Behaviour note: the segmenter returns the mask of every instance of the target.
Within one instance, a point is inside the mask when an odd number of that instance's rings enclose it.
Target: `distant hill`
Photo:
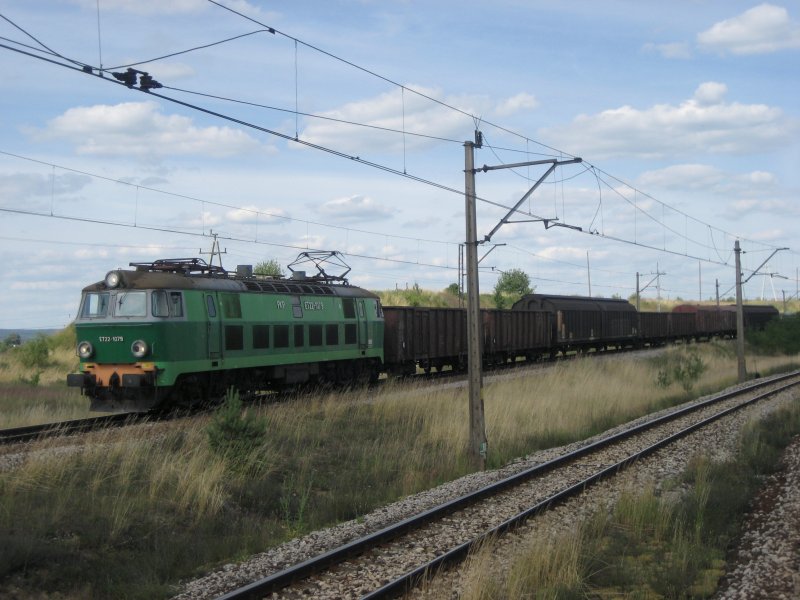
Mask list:
[[[21,339],[23,342],[36,337],[38,335],[42,335],[49,336],[59,331],[59,329],[0,329],[0,341],[4,340],[9,335],[15,333],[19,334]]]

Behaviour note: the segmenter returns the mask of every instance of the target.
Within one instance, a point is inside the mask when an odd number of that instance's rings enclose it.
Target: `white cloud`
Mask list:
[[[718,184],[726,178],[724,172],[712,166],[701,164],[683,164],[674,165],[658,170],[647,171],[641,174],[638,179],[638,185],[643,188],[647,188],[702,189]]]
[[[33,173],[15,173],[13,174],[0,174],[0,203],[6,206],[17,205],[24,201],[28,201],[34,198],[46,198],[79,192],[90,184],[92,179],[88,176],[72,173],[66,173],[49,176]]]
[[[265,225],[281,223],[287,222],[280,217],[287,215],[285,210],[278,208],[269,208],[265,209],[252,205],[247,205],[227,212],[226,215],[227,220],[242,224],[250,224]]]
[[[360,195],[353,195],[353,196],[334,199],[324,203],[318,207],[319,212],[324,216],[330,217],[342,222],[359,222],[390,218],[396,212],[394,208],[382,205],[371,198]]]
[[[397,152],[421,147],[432,143],[432,139],[408,135],[404,137],[395,133],[385,132],[374,128],[381,128],[446,138],[465,135],[465,116],[408,90],[413,89],[431,98],[440,98],[441,94],[436,90],[406,85],[406,92],[398,89],[370,98],[345,104],[338,108],[317,114],[332,119],[368,125],[373,129],[346,124],[342,122],[314,120],[299,134],[302,140],[347,152],[362,153],[370,150],[393,151]],[[490,107],[486,98],[442,98],[446,103],[473,114],[487,113]]]
[[[674,42],[661,44],[651,43],[645,44],[643,49],[647,52],[655,52],[659,54],[664,58],[671,59],[686,59],[691,58],[691,51],[688,44],[684,42]]]
[[[793,202],[779,199],[763,198],[750,198],[738,200],[731,205],[733,211],[738,218],[745,214],[751,213],[755,213],[762,216],[768,214],[776,215],[780,217],[796,216],[800,215],[800,208]]]
[[[586,260],[587,248],[572,247],[566,246],[550,246],[538,251],[537,255],[543,258],[555,260],[559,261]],[[598,259],[607,255],[605,251],[592,250],[591,255],[593,259]]]
[[[209,211],[202,211],[201,216],[191,215],[179,215],[175,221],[189,227],[196,228],[201,227],[205,229],[206,228],[219,225],[222,221],[221,217],[218,216]]]
[[[723,53],[729,52],[736,55],[759,54],[774,52],[779,50],[800,48],[800,24],[792,20],[785,8],[765,3],[748,10],[737,16],[717,23],[707,30],[698,34],[697,41],[700,46]]]
[[[772,173],[761,171],[754,171],[744,176],[744,179],[750,182],[755,184],[766,185],[772,185],[777,183],[777,177]]]
[[[152,101],[72,108],[49,122],[46,129],[32,132],[38,139],[61,139],[76,144],[76,150],[81,154],[127,156],[193,155],[221,157],[250,153],[264,148],[259,142],[240,130],[219,126],[197,127],[189,117],[163,114],[158,104]]]
[[[519,93],[503,101],[495,108],[495,112],[498,116],[507,117],[522,111],[528,110],[532,110],[538,107],[539,103],[535,96],[527,93]]]
[[[675,153],[699,152],[706,153],[738,153],[763,151],[791,141],[798,123],[786,116],[781,109],[761,104],[744,104],[724,101],[726,85],[714,82],[705,82],[698,87],[693,98],[676,105],[658,104],[646,109],[638,109],[628,105],[591,115],[581,114],[568,125],[543,130],[542,135],[551,144],[592,159],[614,156],[635,156],[645,158],[656,158]]]
[[[765,191],[772,191],[778,183],[776,177],[773,173],[762,171],[756,171],[740,174],[730,173],[709,165],[701,164],[681,164],[642,173],[637,180],[637,185],[643,188],[657,188],[677,190],[700,190],[710,193],[723,194],[727,196],[751,196],[761,194]]]
[[[724,84],[716,82],[704,82],[695,90],[694,99],[699,106],[711,106],[722,102],[727,91],[727,86]]]

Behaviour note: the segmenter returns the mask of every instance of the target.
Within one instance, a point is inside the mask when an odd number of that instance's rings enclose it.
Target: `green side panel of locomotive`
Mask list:
[[[214,294],[206,292],[206,302],[209,307],[213,301],[221,318],[209,317],[209,328],[219,327],[219,356],[222,367],[231,369],[371,358],[383,359],[383,324],[376,299],[361,296],[315,295],[258,294],[221,292]]]

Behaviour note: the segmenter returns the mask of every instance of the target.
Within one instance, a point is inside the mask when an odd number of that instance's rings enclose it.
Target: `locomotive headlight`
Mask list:
[[[111,271],[107,273],[105,279],[105,283],[108,288],[113,289],[119,286],[121,279],[121,274],[117,271]]]
[[[92,357],[94,352],[93,347],[91,343],[87,341],[81,341],[77,346],[77,355],[82,359],[88,359]]]
[[[131,351],[134,357],[138,358],[142,358],[146,356],[148,352],[148,346],[146,342],[142,340],[137,340],[132,343],[131,347]]]

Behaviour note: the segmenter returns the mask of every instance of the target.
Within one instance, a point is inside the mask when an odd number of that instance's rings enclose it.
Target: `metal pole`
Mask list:
[[[660,274],[661,276],[659,265],[657,262],[657,272],[656,276],[657,286],[657,299],[658,303],[657,306],[657,312],[661,312],[661,297]]]
[[[741,252],[739,241],[736,239],[734,248],[735,256],[736,280],[736,316],[737,340],[738,383],[742,383],[746,381],[747,376],[744,349],[744,326],[742,296],[742,283],[741,260],[740,256]]]
[[[640,275],[638,271],[636,274],[636,309],[638,313],[640,310]]]
[[[719,289],[719,283],[718,279],[715,279],[716,295],[716,305],[718,311],[720,306]]]
[[[587,250],[586,254],[587,262],[587,271],[588,285],[589,297],[592,297],[591,282],[590,262],[589,261],[589,253]]]
[[[698,302],[702,302],[702,264],[699,260],[698,263],[698,283],[699,295]]]
[[[478,278],[476,203],[474,160],[474,143],[467,141],[465,145],[465,195],[466,235],[467,301],[468,351],[468,363],[470,456],[474,467],[481,470],[485,469],[488,446],[486,437],[481,369],[481,332]]]

